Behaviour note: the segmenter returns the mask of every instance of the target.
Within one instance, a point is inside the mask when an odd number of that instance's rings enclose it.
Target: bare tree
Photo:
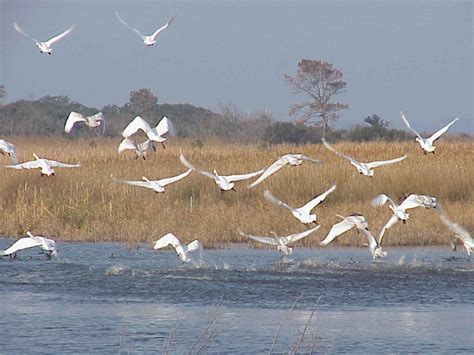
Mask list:
[[[297,124],[313,124],[321,127],[325,136],[331,122],[337,121],[338,115],[338,111],[349,108],[347,104],[333,102],[333,97],[342,91],[346,87],[346,83],[343,79],[343,73],[331,63],[321,60],[302,59],[298,64],[296,76],[284,75],[285,79],[292,88],[293,94],[304,93],[308,95],[309,99],[301,103],[297,103],[291,107],[289,114],[294,115],[303,110],[303,114],[299,119],[294,122]]]

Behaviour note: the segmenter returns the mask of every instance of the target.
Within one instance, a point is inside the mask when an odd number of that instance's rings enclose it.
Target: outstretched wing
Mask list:
[[[118,153],[120,153],[124,151],[125,150],[137,150],[137,147],[135,143],[131,140],[127,138],[124,138],[119,145],[118,149]]]
[[[315,164],[321,164],[321,161],[316,159],[314,159],[305,155],[301,154],[288,154],[288,155],[293,157],[297,159],[304,160],[311,162]]]
[[[52,38],[45,42],[45,44],[49,47],[55,43],[56,42],[60,40],[71,32],[74,28],[74,26],[71,26],[71,27],[62,33]]]
[[[169,119],[166,117],[168,116],[163,116],[163,117],[156,126],[155,128],[158,135],[161,136],[162,136],[169,132],[170,128],[170,126]]]
[[[266,169],[258,179],[248,186],[249,188],[253,188],[259,184],[268,177],[273,174],[284,166],[288,163],[288,157],[286,156],[282,156],[284,157],[281,157]]]
[[[432,144],[442,135],[458,120],[460,119],[458,118],[456,118],[453,120],[447,125],[436,132],[430,137],[429,136],[428,140]]]
[[[408,156],[406,155],[404,155],[404,156],[390,160],[381,161],[377,161],[366,163],[367,167],[370,169],[372,169],[381,166],[395,163],[399,162],[403,160]]]
[[[14,23],[14,27],[17,32],[26,37],[29,38],[35,42],[37,42],[37,40],[29,36],[15,21]]]
[[[276,205],[287,209],[293,212],[294,211],[296,211],[296,209],[283,202],[274,196],[269,190],[265,190],[264,193],[264,197],[270,202]]]
[[[30,161],[18,164],[11,165],[7,165],[5,166],[6,168],[19,169],[33,169],[40,168],[41,166],[41,162],[37,160],[33,160],[35,161]]]
[[[334,224],[327,235],[324,240],[319,243],[323,246],[327,245],[340,235],[346,232],[355,227],[355,224],[349,222],[345,217],[341,222]]]
[[[279,244],[277,238],[273,237],[265,237],[257,236],[250,234],[244,233],[244,232],[239,230],[239,234],[243,236],[259,242],[276,246],[280,245]]]
[[[117,179],[111,175],[112,180],[117,183],[121,183],[130,185],[135,186],[143,187],[148,188],[152,188],[152,185],[147,181],[125,180]]]
[[[215,174],[199,169],[195,167],[184,157],[182,153],[180,153],[180,158],[179,158],[182,164],[186,166],[187,168],[195,171],[205,176],[206,176],[215,180],[218,178]]]
[[[312,233],[317,230],[322,226],[319,225],[311,229],[306,230],[300,233],[294,234],[282,238],[280,238],[284,240],[284,244],[287,245],[295,242],[306,237]]]
[[[186,246],[187,252],[192,252],[197,250],[201,250],[203,249],[202,244],[199,240],[194,240]]]
[[[71,130],[76,122],[81,122],[81,121],[85,122],[87,121],[85,117],[81,114],[73,111],[71,111],[65,123],[65,131],[66,133],[70,133]]]
[[[322,142],[325,147],[329,150],[333,152],[337,155],[351,162],[352,163],[357,165],[360,164],[359,162],[351,157],[339,152],[331,146],[329,145],[325,139],[326,138],[322,138]]]
[[[173,16],[166,24],[156,30],[151,36],[153,39],[154,41],[158,35],[164,30],[175,20],[176,16]]]
[[[379,245],[381,245],[383,237],[384,237],[386,230],[387,230],[397,223],[399,220],[396,214],[393,214],[391,217],[382,229],[378,237],[379,241],[378,240]]]
[[[402,112],[400,112],[401,117],[403,121],[409,130],[410,130],[418,137],[422,140],[423,140],[423,138],[416,130],[412,128],[410,124]]]
[[[432,208],[436,207],[436,199],[437,198],[425,195],[410,194],[400,205],[399,207],[404,210],[419,207]]]
[[[193,170],[190,168],[188,168],[190,169],[183,173],[173,177],[165,178],[161,179],[157,181],[161,186],[165,186],[172,183],[180,180],[189,175]]]
[[[387,201],[395,208],[396,206],[395,202],[389,197],[385,194],[380,194],[372,200],[372,205],[375,207],[379,207],[384,205]]]
[[[68,164],[52,160],[42,159],[51,167],[69,168],[73,168],[80,167],[80,165],[79,163],[75,164]]]
[[[246,174],[234,175],[223,176],[227,181],[231,182],[235,181],[239,181],[251,178],[261,174],[264,172],[264,169],[262,169],[255,172],[250,173]]]
[[[142,34],[139,30],[132,27],[127,24],[119,15],[118,11],[116,11],[115,14],[119,21],[129,29],[134,32],[143,40],[145,39],[145,35]]]
[[[471,243],[472,243],[472,238],[469,232],[461,226],[458,224],[451,221],[446,215],[440,204],[438,204],[437,209],[437,211],[442,222],[460,239],[464,242]]]
[[[163,236],[158,240],[155,242],[154,246],[154,250],[163,248],[169,245],[172,245],[176,250],[179,254],[179,249],[181,253],[183,250],[181,243],[175,235],[171,233],[167,233],[167,234]]]
[[[326,191],[322,194],[316,197],[307,203],[303,206],[299,208],[298,209],[298,210],[303,211],[308,214],[309,214],[311,210],[325,200],[325,198],[337,188],[337,184],[334,184]]]
[[[134,134],[139,130],[141,130],[146,133],[152,130],[149,124],[143,119],[139,116],[136,116],[125,128],[122,133],[123,138],[127,138]]]
[[[25,238],[21,238],[8,248],[0,253],[0,255],[10,255],[18,251],[29,248],[39,246],[41,245],[41,242],[29,237],[23,237]]]

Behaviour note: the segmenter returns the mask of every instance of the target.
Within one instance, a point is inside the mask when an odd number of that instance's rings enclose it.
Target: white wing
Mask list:
[[[180,158],[179,158],[182,164],[186,166],[187,168],[195,171],[203,175],[213,179],[216,180],[218,179],[218,176],[212,173],[199,169],[195,167],[180,153]]]
[[[291,243],[293,243],[308,236],[309,235],[320,228],[320,225],[317,226],[311,229],[309,229],[300,233],[294,234],[284,237],[280,238],[284,240],[284,244],[287,245]]]
[[[379,238],[379,243],[380,245],[387,229],[391,228],[394,225],[399,221],[399,219],[396,214],[393,214],[391,217],[382,229],[378,238]]]
[[[360,163],[356,160],[351,157],[341,153],[336,150],[326,142],[326,141],[323,137],[322,141],[323,145],[329,150],[333,152],[337,155],[357,165],[360,165]]]
[[[321,164],[321,161],[316,159],[314,159],[305,155],[301,154],[287,154],[287,156],[293,157],[300,160],[304,160],[317,164]]]
[[[65,131],[66,133],[70,133],[71,130],[76,122],[81,122],[81,121],[85,122],[87,121],[85,117],[79,113],[72,111],[69,115],[65,123]]]
[[[284,157],[281,157],[266,169],[258,179],[248,186],[249,188],[253,188],[259,184],[268,177],[273,174],[284,166],[288,163],[288,157],[286,156],[282,156]]]
[[[194,240],[194,241],[190,243],[186,246],[187,252],[192,252],[198,250],[202,250],[203,248],[201,242],[198,240]]]
[[[410,130],[417,136],[422,140],[423,140],[423,138],[416,130],[412,128],[410,124],[402,112],[400,112],[401,117],[408,129]]]
[[[245,233],[241,231],[238,232],[242,235],[242,236],[247,237],[253,240],[263,243],[272,245],[277,246],[279,245],[278,240],[278,238],[272,237],[265,237],[257,236]]]
[[[45,159],[41,159],[43,160],[51,167],[71,168],[81,167],[80,166],[80,164],[68,164],[52,160]]]
[[[163,116],[163,117],[156,126],[155,128],[158,135],[162,136],[169,132],[170,128],[169,119],[165,116]]]
[[[372,204],[374,207],[378,207],[383,206],[388,200],[392,206],[393,207],[395,208],[397,206],[393,200],[385,194],[380,194],[372,200]]]
[[[10,158],[12,164],[17,164],[17,155],[15,146],[13,144],[6,141],[2,139],[0,139],[0,151],[2,151],[8,154]]]
[[[273,195],[271,193],[269,190],[265,190],[264,193],[264,197],[270,202],[278,206],[283,207],[293,212],[294,211],[296,211],[296,209],[292,207],[278,199]]]
[[[173,16],[167,23],[155,31],[151,36],[153,39],[154,41],[158,35],[164,30],[175,20],[176,16]]]
[[[366,163],[366,166],[370,169],[372,169],[381,166],[395,163],[399,162],[403,160],[408,156],[406,155],[404,155],[404,156],[390,160],[381,161],[377,161]]]
[[[135,143],[131,140],[127,138],[124,138],[119,145],[118,149],[118,153],[120,153],[124,151],[125,150],[137,150],[137,147]]]
[[[30,161],[18,164],[12,165],[8,165],[4,166],[7,168],[20,169],[32,169],[41,168],[41,162],[38,160],[33,160],[35,161]]]
[[[264,169],[262,169],[255,172],[245,174],[235,175],[223,176],[227,181],[231,182],[235,181],[239,181],[251,178],[263,173]]]
[[[1,255],[9,255],[21,250],[33,247],[41,246],[41,242],[29,237],[23,237],[25,238],[21,238],[18,240],[12,245],[7,249],[2,252],[0,252]]]
[[[122,133],[123,138],[127,138],[134,134],[139,130],[141,130],[146,133],[152,130],[149,124],[143,119],[139,116],[136,116],[125,128]]]
[[[112,180],[117,183],[122,183],[131,185],[136,186],[148,188],[153,188],[152,184],[150,182],[146,181],[142,181],[138,180],[139,181],[131,180],[125,180],[117,179],[112,176],[111,175]]]
[[[324,246],[332,242],[335,238],[344,233],[355,227],[355,224],[351,223],[346,219],[343,219],[341,222],[334,224],[327,235],[324,240],[320,242],[320,245]]]
[[[471,236],[469,232],[461,226],[455,223],[448,219],[448,218],[445,214],[443,208],[442,210],[441,205],[438,204],[437,210],[441,220],[456,236],[464,242],[467,243],[472,243],[473,241]]]
[[[14,23],[14,27],[17,32],[26,37],[29,38],[35,42],[37,42],[36,40],[28,35],[15,21]]]
[[[145,39],[145,35],[142,34],[139,30],[132,27],[127,24],[119,15],[118,11],[116,11],[115,14],[119,21],[129,29],[134,32],[143,40]]]
[[[163,236],[158,240],[155,242],[154,246],[154,250],[163,248],[169,245],[171,245],[175,248],[178,253],[182,253],[184,251],[181,243],[177,237],[173,234],[171,233],[167,233],[167,234]]]
[[[71,26],[71,27],[62,33],[52,38],[45,42],[45,44],[49,47],[70,33],[74,28],[74,26]]]
[[[404,210],[419,207],[436,207],[436,198],[430,196],[424,195],[410,194],[399,206],[400,208]]]
[[[337,184],[335,184],[332,186],[326,191],[322,194],[316,197],[303,206],[299,208],[298,209],[298,210],[303,211],[308,214],[309,214],[311,210],[325,200],[325,198],[337,188]]]
[[[161,186],[165,186],[172,183],[180,180],[189,175],[189,174],[194,170],[190,169],[185,172],[179,175],[173,177],[165,178],[161,179],[157,181]]]
[[[371,251],[372,252],[379,244],[372,234],[368,229],[362,229],[362,231],[366,237]]]
[[[447,125],[436,132],[430,137],[429,136],[428,141],[432,144],[442,135],[458,120],[460,119],[458,118],[456,118],[453,120]]]

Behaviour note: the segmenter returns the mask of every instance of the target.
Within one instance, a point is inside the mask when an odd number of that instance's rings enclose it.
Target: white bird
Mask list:
[[[113,176],[111,176],[114,182],[122,183],[151,189],[155,191],[155,193],[165,193],[165,186],[178,181],[184,178],[189,175],[193,171],[190,169],[185,172],[176,176],[165,178],[158,180],[150,180],[143,176],[142,181],[126,180],[115,179]]]
[[[406,194],[404,200],[398,205],[389,197],[385,194],[381,194],[373,199],[372,203],[374,207],[382,206],[387,202],[389,202],[389,208],[393,211],[393,215],[385,225],[382,230],[382,236],[386,230],[390,228],[394,225],[399,221],[401,221],[405,224],[409,218],[409,214],[405,210],[418,207],[431,208],[436,208],[437,204],[437,199],[431,196],[414,194]]]
[[[321,164],[321,161],[311,158],[302,154],[287,154],[282,156],[267,168],[258,179],[247,187],[252,188],[259,184],[268,177],[276,172],[284,166],[288,164],[292,166],[297,166],[301,165],[304,161],[308,161],[317,164]]]
[[[33,40],[40,51],[40,53],[47,53],[51,55],[52,50],[51,46],[58,41],[67,35],[73,30],[74,26],[72,26],[68,29],[60,34],[44,42],[40,41],[37,40],[31,37],[15,22],[14,23],[14,27],[16,31],[24,36]]]
[[[86,125],[91,128],[99,127],[101,124],[102,126],[105,121],[102,112],[100,112],[92,116],[86,116],[86,117],[79,113],[72,111],[71,111],[65,123],[65,131],[66,133],[70,133],[70,132],[75,124],[75,123],[80,122],[85,122]]]
[[[12,164],[16,164],[17,162],[17,155],[15,146],[13,144],[6,141],[2,139],[0,139],[0,153],[3,155],[8,155],[10,159]]]
[[[152,141],[148,140],[144,142],[140,143],[136,143],[132,140],[128,138],[124,138],[120,144],[119,143],[118,152],[119,154],[123,152],[125,150],[130,150],[134,151],[136,155],[136,159],[140,158],[141,157],[144,161],[146,158],[147,152],[150,151],[156,151],[156,148]]]
[[[333,152],[337,155],[349,161],[356,168],[359,173],[369,177],[373,177],[374,173],[373,169],[380,166],[396,163],[404,160],[407,156],[405,155],[401,157],[390,160],[382,161],[377,161],[365,163],[357,161],[351,157],[339,152],[329,145],[323,137],[322,141],[324,146],[329,150]]]
[[[457,239],[459,239],[469,256],[470,256],[474,249],[474,240],[471,236],[469,232],[461,226],[456,223],[452,222],[446,215],[439,202],[437,206],[437,211],[439,215],[441,220],[454,234]]]
[[[318,226],[307,230],[300,233],[292,234],[288,236],[284,237],[264,237],[247,234],[241,231],[238,232],[243,236],[259,242],[276,246],[278,251],[280,252],[281,256],[288,256],[292,254],[293,248],[288,245],[294,243],[297,241],[306,237],[312,233],[320,228],[319,224]]]
[[[142,39],[144,44],[147,46],[152,46],[156,43],[158,35],[163,31],[174,21],[176,16],[174,16],[164,25],[157,29],[154,33],[150,35],[146,35],[142,34],[139,30],[132,27],[127,24],[119,15],[118,11],[116,11],[115,14],[119,21],[129,29],[135,33]]]
[[[41,176],[54,176],[55,172],[53,168],[57,167],[64,168],[75,168],[80,166],[80,164],[67,164],[52,160],[40,158],[34,153],[33,154],[36,160],[26,162],[18,164],[5,166],[6,168],[19,169],[34,169],[38,168],[41,169]]]
[[[316,223],[317,216],[314,214],[310,214],[311,210],[317,206],[325,200],[327,196],[335,190],[338,185],[335,184],[322,194],[316,197],[301,207],[295,208],[283,202],[278,199],[268,190],[264,191],[264,196],[267,200],[276,205],[288,209],[291,213],[295,217],[301,222],[305,224]]]
[[[149,140],[158,142],[162,144],[163,148],[165,148],[164,143],[165,139],[164,135],[169,132],[170,128],[170,123],[167,117],[164,115],[157,125],[153,128],[143,119],[139,116],[136,116],[125,128],[122,133],[123,138],[128,138],[134,134],[139,130],[141,130],[148,136]]]
[[[27,237],[21,238],[4,251],[0,251],[0,255],[3,256],[11,255],[21,250],[34,247],[40,247],[44,251],[45,251],[48,258],[52,256],[56,256],[58,252],[56,246],[55,242],[54,240],[39,236],[35,236],[27,230]]]
[[[412,128],[410,124],[402,112],[401,113],[401,117],[408,129],[412,131],[416,136],[416,140],[420,145],[424,153],[424,154],[431,153],[435,154],[436,147],[433,145],[435,141],[449,129],[459,118],[456,118],[444,127],[439,130],[433,134],[428,138],[423,138],[416,130]]]
[[[371,233],[368,228],[368,224],[364,216],[358,213],[355,213],[351,215],[346,217],[338,215],[338,217],[342,218],[342,221],[333,225],[328,234],[323,241],[320,242],[320,245],[324,246],[330,243],[336,238],[346,232],[354,228],[363,232],[366,237],[368,242],[368,246],[373,258],[379,258],[384,257],[388,254],[382,250],[381,243],[383,236],[383,228],[378,241],[377,241]]]
[[[263,169],[255,172],[245,174],[235,175],[219,175],[215,169],[213,173],[199,169],[195,167],[184,157],[182,153],[180,153],[180,160],[182,164],[188,168],[193,170],[201,174],[214,180],[214,181],[218,186],[222,192],[226,191],[231,190],[235,191],[234,186],[234,182],[243,180],[251,178],[260,174],[263,172]]]
[[[177,254],[181,261],[187,263],[191,261],[190,253],[196,251],[202,252],[202,245],[199,240],[195,240],[187,245],[183,246],[179,240],[173,233],[168,233],[155,242],[154,247],[155,250],[163,248],[169,245],[173,246]]]

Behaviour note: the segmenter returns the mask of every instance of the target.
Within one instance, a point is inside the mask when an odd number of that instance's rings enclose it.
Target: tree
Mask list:
[[[4,99],[7,95],[7,93],[4,85],[0,85],[0,105],[2,104]]]
[[[296,76],[284,75],[285,79],[292,88],[294,94],[304,93],[308,95],[309,99],[301,103],[294,104],[291,108],[289,114],[294,116],[304,109],[303,115],[295,122],[304,124],[311,123],[322,128],[324,136],[326,134],[331,122],[336,121],[338,117],[338,111],[348,108],[348,105],[332,101],[334,96],[341,92],[346,86],[346,82],[342,80],[344,74],[340,70],[334,67],[331,63],[321,60],[302,59],[298,64]]]
[[[129,100],[130,108],[133,114],[144,115],[149,117],[153,111],[156,106],[158,99],[149,88],[143,88],[136,91],[131,91]]]

